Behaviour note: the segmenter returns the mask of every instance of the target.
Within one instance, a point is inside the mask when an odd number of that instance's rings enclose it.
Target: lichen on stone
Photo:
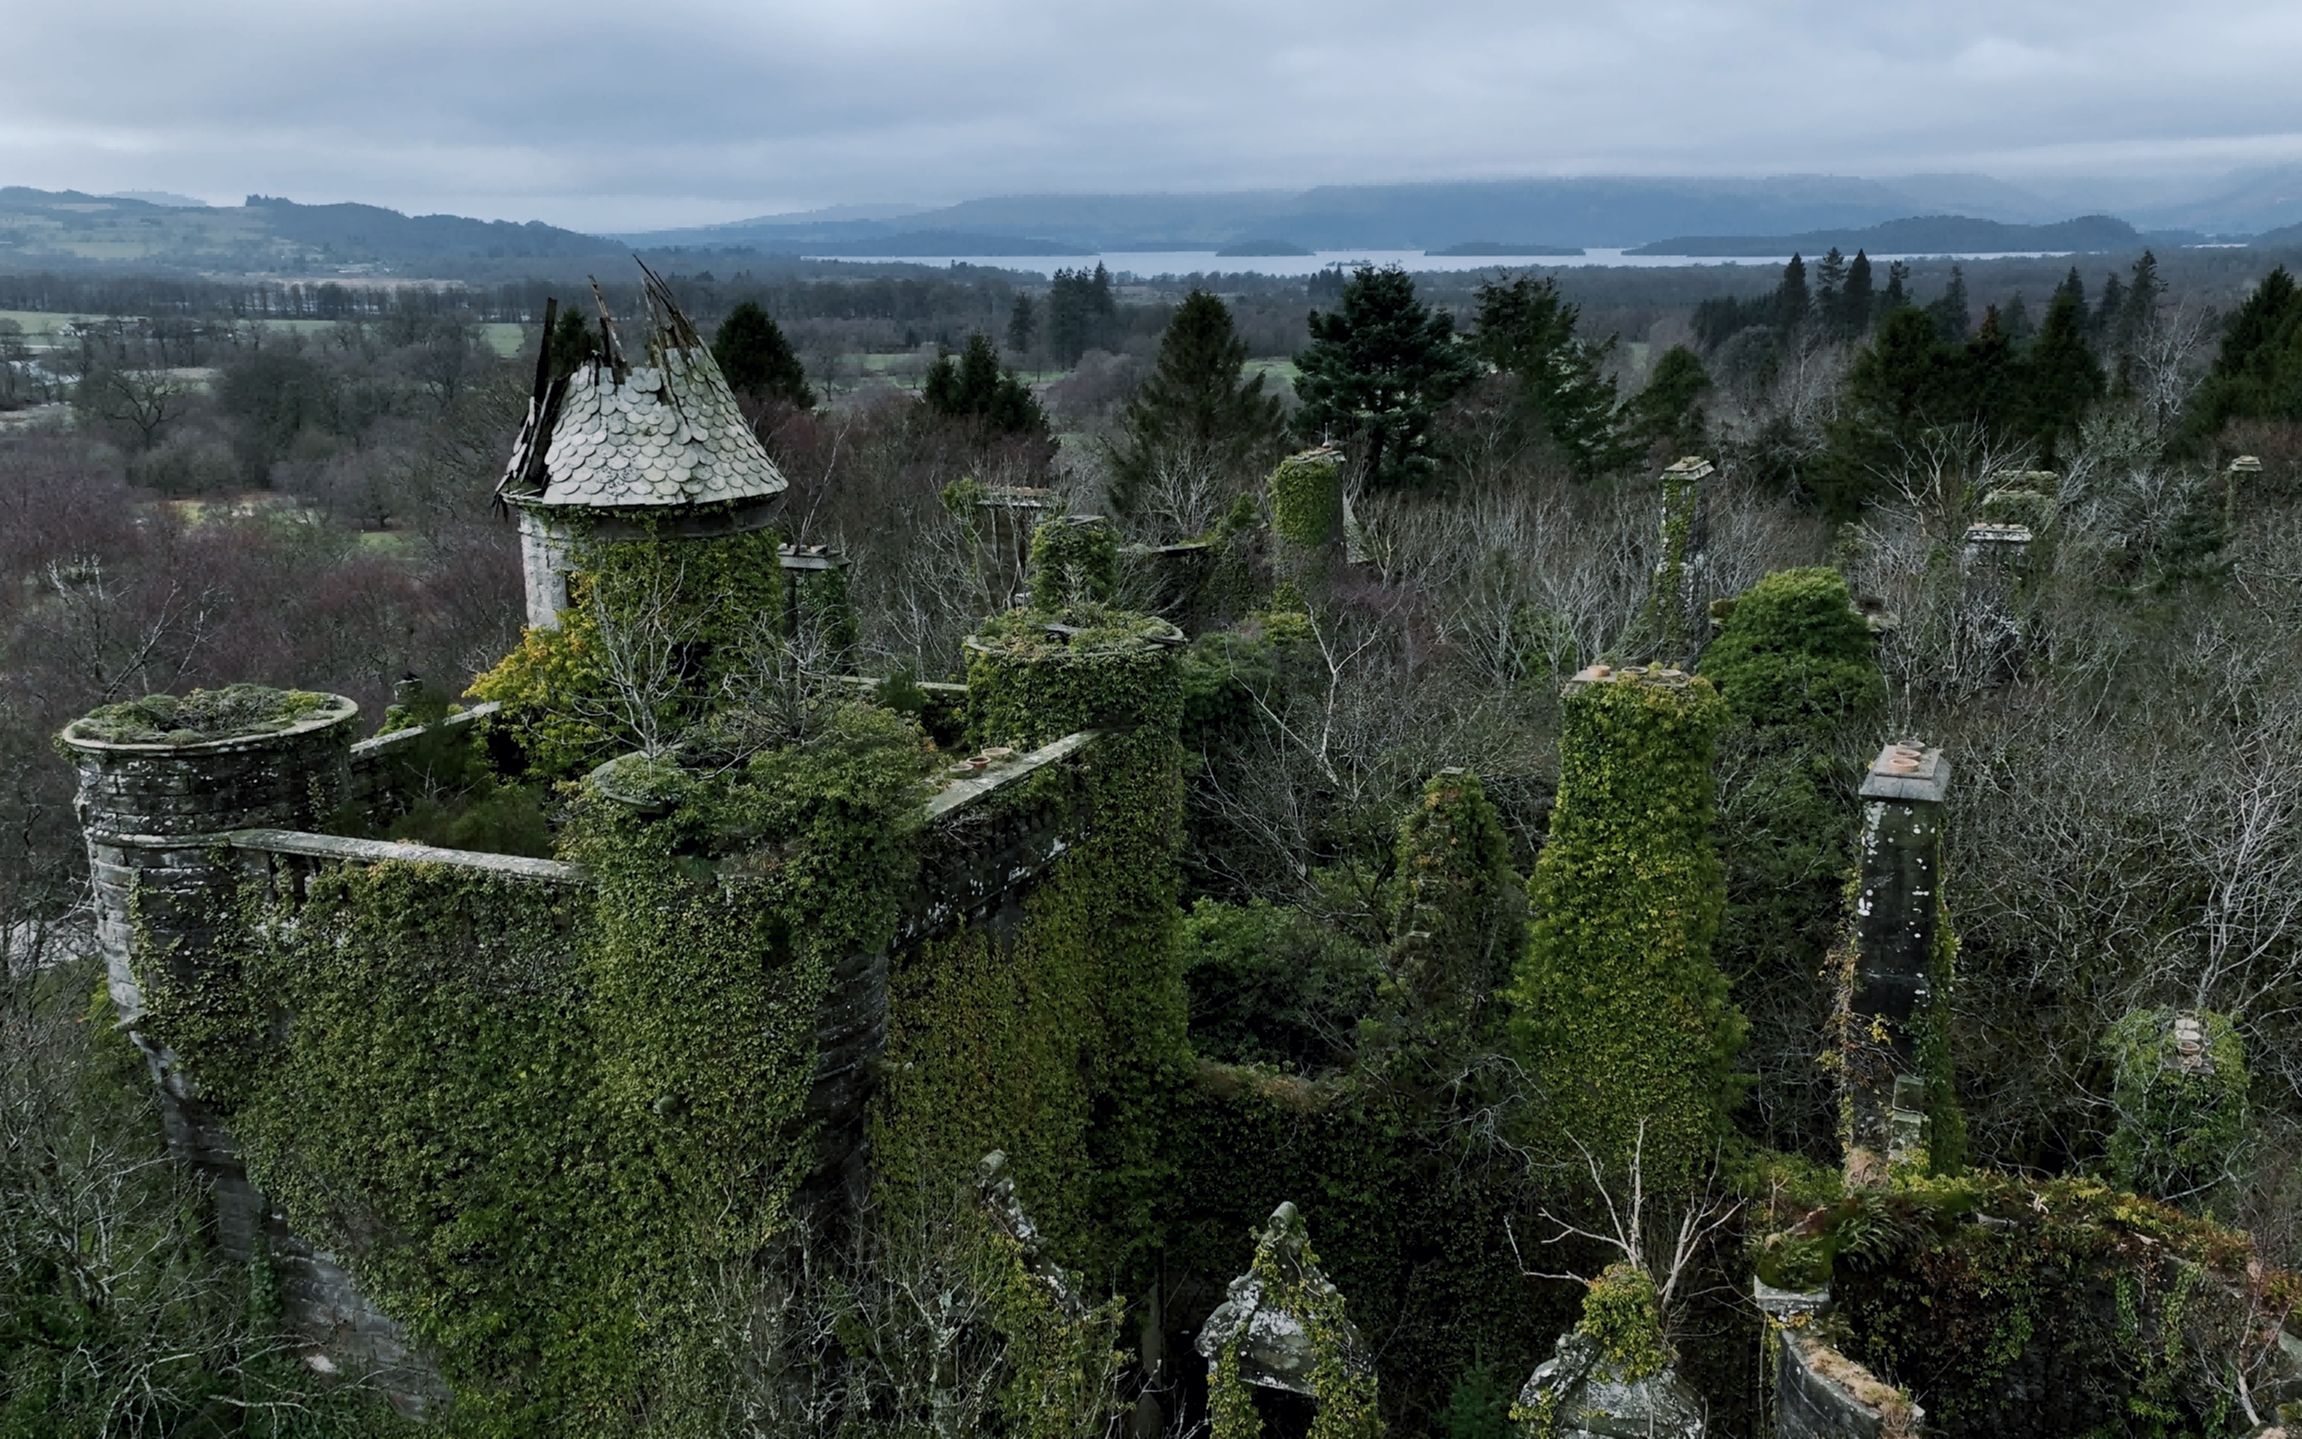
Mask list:
[[[334,695],[304,690],[286,690],[241,682],[216,689],[195,689],[183,696],[154,694],[97,708],[76,722],[68,732],[71,738],[106,743],[165,744],[198,744],[278,733],[346,702]]]

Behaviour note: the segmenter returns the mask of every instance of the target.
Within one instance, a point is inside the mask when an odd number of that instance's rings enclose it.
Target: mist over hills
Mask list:
[[[1773,236],[1678,236],[1633,249],[1631,254],[1702,257],[1743,257],[1819,253],[1835,248],[1850,254],[1861,249],[1876,254],[2090,252],[2138,249],[2152,239],[2125,221],[2101,214],[2052,223],[2025,225],[1953,215],[1934,215],[1899,219],[1855,230],[1825,230]]]
[[[598,235],[545,224],[401,213],[368,203],[307,204],[259,194],[236,206],[207,206],[161,190],[113,195],[0,187],[0,265],[127,264],[167,269],[314,274],[391,273],[442,277],[577,272],[636,249],[679,263],[746,263],[807,257],[1089,256],[1098,252],[1271,249],[1567,253],[1586,247],[1725,257],[1865,247],[1875,254],[2118,249],[2211,236],[2274,235],[2291,244],[2302,225],[2302,164],[2196,178],[2179,190],[2169,181],[2099,182],[2131,204],[2082,205],[2088,186],[2072,179],[2026,187],[1984,175],[1693,177],[1562,177],[1182,193],[1014,194],[929,206],[893,202],[837,205],[710,226]]]
[[[813,221],[799,217],[772,217],[700,228],[624,234],[621,238],[645,246],[740,247],[816,253],[938,253],[888,247],[896,237],[930,232],[1042,247],[970,253],[1218,249],[1252,239],[1279,238],[1310,248],[1428,249],[1506,239],[1559,247],[1629,247],[1684,233],[1753,234],[1865,225],[1948,208],[2016,221],[2061,218],[2047,203],[1983,176],[1921,176],[1902,182],[1797,175],[1756,178],[1595,177],[1317,187],[1301,191],[1258,190],[1199,194],[1082,194],[985,197],[888,220]]]

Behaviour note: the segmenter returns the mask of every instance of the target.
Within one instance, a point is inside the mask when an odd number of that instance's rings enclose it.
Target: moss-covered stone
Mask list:
[[[1511,990],[1513,1045],[1533,1071],[1542,1095],[1539,1143],[1572,1162],[1577,1141],[1618,1176],[1639,1150],[1650,1192],[1687,1183],[1724,1136],[1737,1087],[1732,1065],[1745,1029],[1710,954],[1724,907],[1723,870],[1710,832],[1715,818],[1712,748],[1725,709],[1710,682],[1671,671],[1592,672],[1570,684],[1564,703],[1559,790],[1547,838],[1530,883],[1532,933]]]
[[[281,733],[311,720],[351,713],[349,702],[330,694],[241,683],[214,689],[195,689],[182,696],[157,694],[104,706],[89,713],[69,727],[68,738],[105,743],[191,745]]]
[[[2215,1012],[2151,1008],[2129,1013],[2112,1026],[2104,1041],[2114,1069],[2113,1105],[2118,1116],[2108,1144],[2109,1173],[2119,1184],[2160,1199],[2193,1207],[2208,1207],[2229,1174],[2248,1127],[2248,1077],[2243,1045],[2229,1017]]]

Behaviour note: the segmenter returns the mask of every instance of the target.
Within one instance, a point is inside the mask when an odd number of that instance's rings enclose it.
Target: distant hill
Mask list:
[[[1849,255],[1860,249],[1876,254],[1915,255],[1972,253],[2113,251],[2139,248],[2144,238],[2131,224],[2113,217],[2096,214],[2048,224],[2015,224],[1963,216],[1933,215],[1898,219],[1857,229],[1812,230],[1789,234],[1716,236],[1690,235],[1656,241],[1628,251],[1641,256],[1738,257],[1823,253],[1834,247]]]
[[[2302,163],[2248,168],[2202,182],[2204,191],[2189,196],[2119,209],[2145,227],[2188,228],[2223,235],[2260,235],[2302,224]]]
[[[1326,186],[1300,191],[1259,190],[1200,194],[1050,194],[985,197],[894,219],[775,216],[711,227],[627,234],[620,238],[641,246],[749,246],[776,253],[860,253],[827,248],[887,239],[899,232],[948,235],[949,250],[883,249],[876,253],[983,254],[983,237],[1031,236],[1084,251],[1209,250],[1279,235],[1306,249],[1441,250],[1501,235],[1528,237],[1519,253],[1574,252],[1586,246],[1636,246],[1670,234],[1757,235],[1870,225],[1940,207],[1936,196],[1960,195],[2013,218],[2033,218],[2039,204],[2019,190],[1981,176],[1915,176],[1905,182],[1798,175],[1762,177],[1559,177],[1490,181]]]
[[[135,200],[164,207],[189,208],[206,208],[210,202],[174,192],[136,190],[109,193],[103,198]]]
[[[588,256],[614,252],[618,248],[600,238],[535,222],[487,221],[443,214],[412,216],[370,205],[348,203],[306,205],[275,197],[250,195],[244,207],[262,215],[271,234],[289,245],[304,247],[329,260],[388,263],[396,259],[550,257]]]
[[[1223,246],[1216,251],[1217,257],[1306,257],[1316,254],[1314,250],[1291,241],[1278,239],[1245,239]]]
[[[0,264],[133,263],[148,266],[270,272],[429,273],[445,261],[458,263],[608,257],[623,252],[614,242],[543,224],[488,221],[446,215],[408,216],[385,208],[356,204],[305,205],[277,197],[253,196],[237,207],[158,203],[146,199],[0,187]]]
[[[1510,243],[1487,241],[1469,241],[1441,248],[1426,250],[1425,254],[1444,257],[1546,257],[1580,256],[1586,252],[1582,247],[1564,247],[1522,243]]]
[[[731,253],[786,257],[863,258],[1051,257],[1089,255],[1092,250],[1063,241],[1004,234],[964,232],[945,229],[863,229],[842,224],[828,233],[813,229],[801,234],[772,233],[750,228],[698,241],[685,239],[669,245],[649,239],[641,248],[668,253]]]

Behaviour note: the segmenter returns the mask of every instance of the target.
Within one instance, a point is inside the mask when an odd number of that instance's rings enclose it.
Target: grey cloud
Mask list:
[[[612,228],[709,221],[780,208],[871,199],[935,200],[1020,190],[1185,189],[1604,170],[1689,172],[2160,169],[2302,156],[2285,90],[2302,54],[2302,7],[2256,0],[2188,5],[1955,0],[1929,6],[1619,0],[1615,3],[1268,3],[849,0],[824,5],[574,0],[547,6],[435,1],[178,4],[110,0],[33,8],[11,18],[11,84],[0,92],[0,182],[91,188],[172,188],[228,199],[250,190]]]

